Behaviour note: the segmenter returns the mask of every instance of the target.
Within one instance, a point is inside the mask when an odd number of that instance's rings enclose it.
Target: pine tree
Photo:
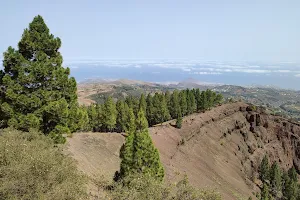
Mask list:
[[[265,182],[263,185],[263,188],[261,192],[261,200],[269,200],[269,195],[270,197],[269,193],[269,189],[267,184]]]
[[[223,100],[223,96],[221,94],[217,94],[215,100],[214,101],[214,105],[221,104]]]
[[[121,148],[120,151],[121,164],[120,165],[120,172],[115,174],[115,180],[119,180],[121,178],[125,178],[123,177],[129,176],[132,170],[133,163],[134,147],[134,140],[136,128],[135,121],[135,117],[132,108],[129,108],[127,128],[127,132],[126,130],[127,136],[125,142]]]
[[[119,179],[123,179],[124,177],[129,176],[133,174],[141,174],[149,176],[154,177],[158,180],[162,181],[164,176],[164,169],[160,161],[158,150],[154,146],[151,138],[148,132],[148,123],[142,109],[140,109],[136,120],[136,130],[129,133],[123,148],[122,148],[120,153],[121,161],[120,172],[118,175]]]
[[[206,93],[207,103],[207,108],[210,109],[213,105],[213,94],[211,90],[208,89],[204,92]]]
[[[188,110],[189,114],[191,114],[195,112],[197,108],[196,101],[193,91],[189,91],[188,94],[189,105]]]
[[[108,97],[108,98],[105,102],[103,109],[103,115],[104,119],[103,123],[104,123],[106,129],[110,131],[111,131],[115,128],[117,115],[116,106],[112,98],[113,97]]]
[[[167,102],[165,98],[165,95],[161,94],[160,97],[160,101],[161,101],[160,106],[159,110],[160,108],[162,118],[161,123],[166,121],[170,119],[171,117],[168,109]]]
[[[163,94],[155,93],[152,100],[153,110],[152,122],[155,124],[161,123],[171,118],[170,117],[170,116],[165,99],[165,96]]]
[[[287,195],[287,190],[288,192],[287,188],[290,186],[288,186],[290,182],[290,179],[288,173],[285,171],[283,171],[282,176],[282,188],[283,196],[286,197]]]
[[[171,96],[170,105],[171,103],[170,109],[169,109],[171,117],[174,119],[178,117],[179,113],[179,111],[182,116],[181,111],[181,110],[179,102],[179,94],[178,90],[174,90],[174,91]]]
[[[290,199],[288,200],[294,199],[296,200],[296,198],[298,195],[298,186],[297,182],[293,181],[292,179],[288,178],[285,182],[283,193],[283,195],[285,199]]]
[[[181,129],[182,125],[182,115],[180,110],[179,109],[179,113],[177,117],[176,123],[176,127],[180,129]]]
[[[192,112],[191,110],[192,106],[191,108],[192,100],[190,99],[190,95],[191,91],[188,89],[185,90],[186,95],[187,107],[187,114],[191,114]]]
[[[288,174],[291,180],[295,182],[299,181],[298,180],[298,175],[294,166],[288,170]]]
[[[90,105],[87,109],[87,110],[89,121],[89,130],[91,130],[95,131],[96,123],[97,116],[98,114],[96,109],[96,105],[94,104]]]
[[[201,93],[199,88],[197,88],[195,94],[196,101],[197,107],[197,111],[200,111],[201,110],[202,102]]]
[[[144,94],[141,94],[139,101],[139,109],[142,109],[144,113],[146,113],[147,105],[146,101],[145,96]]]
[[[146,119],[142,110],[140,110],[137,117],[136,122],[137,126],[137,130],[135,134],[134,145],[134,154],[133,158],[134,161],[132,169],[133,169],[135,173],[141,173],[154,177],[159,180],[162,180],[164,176],[164,169],[160,161],[159,154],[158,150],[154,147],[153,143],[148,131],[148,124]]]
[[[165,99],[167,106],[167,108],[170,114],[171,111],[171,105],[172,107],[171,102],[171,95],[170,91],[166,91],[165,94]]]
[[[183,91],[180,91],[179,95],[180,105],[182,115],[185,116],[187,113],[187,99],[185,90],[181,90]]]
[[[200,100],[201,104],[200,109],[202,111],[204,111],[208,109],[208,105],[206,93],[207,92],[203,91],[201,93],[201,102]]]
[[[282,187],[282,176],[281,171],[277,163],[278,162],[274,162],[271,167],[270,174],[270,179],[272,190],[273,196],[277,197],[278,199],[281,195]]]
[[[127,121],[126,125],[127,125],[126,129],[126,133],[134,133],[136,129],[136,118],[135,116],[132,108],[128,108],[128,112]],[[126,106],[128,104],[125,104],[125,108]]]
[[[149,95],[148,93],[146,101],[147,102],[146,117],[150,126],[154,125],[154,119],[153,114],[154,116],[153,112],[154,114],[153,99],[153,98],[150,93]]]
[[[127,114],[128,110],[128,106],[124,106],[127,104],[124,101],[120,100],[118,100],[116,104],[117,115],[116,122],[116,128],[118,132],[121,132],[126,130],[126,126],[128,113]],[[127,107],[127,111],[126,109]]]
[[[260,177],[261,181],[266,182],[267,182],[271,179],[268,178],[270,177],[269,174],[270,173],[269,164],[268,157],[269,156],[265,155],[261,163],[260,168]]]
[[[26,131],[30,128],[38,128],[46,134],[50,134],[56,141],[63,142],[66,140],[62,136],[63,133],[67,133],[77,128],[70,127],[70,113],[77,115],[77,105],[76,82],[74,78],[69,78],[70,73],[70,69],[62,67],[62,57],[59,51],[61,44],[61,40],[53,36],[41,16],[36,16],[29,25],[29,28],[25,29],[17,49],[10,47],[4,54],[3,64],[4,70],[0,72],[0,104],[0,124],[1,128],[11,126]]]
[[[105,126],[105,121],[104,123],[105,117],[104,108],[104,104],[96,104],[96,114],[95,123],[94,130],[97,131],[106,131],[104,130]]]
[[[68,122],[69,128],[71,132],[75,132],[76,130],[80,130],[80,131],[84,130],[88,130],[87,129],[89,123],[89,119],[87,111],[87,108],[83,106],[79,106],[81,107],[71,107],[70,112],[69,110]]]
[[[134,113],[136,116],[139,109],[139,99],[136,98],[130,95],[131,96],[127,96],[125,100],[125,101],[129,107],[130,108],[132,108],[134,112]]]

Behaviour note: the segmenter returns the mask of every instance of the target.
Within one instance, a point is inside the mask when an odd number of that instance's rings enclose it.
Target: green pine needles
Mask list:
[[[120,172],[116,173],[115,180],[124,180],[124,178],[139,174],[149,176],[154,178],[157,180],[162,181],[164,177],[164,169],[160,161],[159,154],[158,150],[154,146],[151,138],[148,131],[148,124],[142,106],[138,113],[137,117],[135,121],[135,125],[131,124],[131,127],[129,128],[128,135],[124,144],[120,151],[121,164],[120,167]],[[131,116],[134,117],[132,109],[130,109]],[[130,121],[132,122],[132,118]]]
[[[270,168],[268,157],[268,155],[265,155],[262,160],[261,163],[259,172],[260,178],[263,183],[263,187],[261,189],[260,199],[262,200],[281,199],[286,199],[291,200],[295,199],[300,199],[300,185],[298,181],[298,175],[295,168],[293,167],[286,171],[280,168],[277,162],[276,161],[274,161]]]
[[[0,128],[4,128],[9,126],[20,130],[27,131],[32,128],[40,129],[43,133],[51,136],[57,143],[62,143],[66,140],[61,134],[67,134],[81,128],[88,120],[87,113],[79,109],[77,105],[76,82],[73,77],[69,77],[71,69],[62,67],[63,58],[59,51],[61,44],[61,40],[50,33],[49,29],[41,16],[36,16],[29,25],[29,28],[25,29],[17,49],[10,47],[4,54],[3,64],[4,68],[0,73]]]

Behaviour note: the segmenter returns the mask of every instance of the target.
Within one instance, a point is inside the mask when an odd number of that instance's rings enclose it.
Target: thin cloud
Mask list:
[[[190,74],[203,75],[219,75],[223,73],[217,72],[194,72]]]
[[[190,72],[192,70],[189,68],[182,68],[183,71]]]

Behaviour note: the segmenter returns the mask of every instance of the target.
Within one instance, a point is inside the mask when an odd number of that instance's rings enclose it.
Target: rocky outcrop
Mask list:
[[[290,121],[287,119],[267,114],[265,110],[262,108],[253,109],[256,107],[250,106],[245,107],[241,107],[239,111],[243,113],[248,124],[249,129],[240,131],[248,149],[245,156],[245,160],[243,162],[245,166],[249,170],[249,164],[251,167],[251,172],[247,175],[253,179],[257,176],[257,171],[261,160],[264,155],[268,153],[271,163],[277,161],[283,169],[288,169],[293,166],[300,172],[300,124]],[[241,123],[245,121],[240,118],[240,122],[235,123]],[[249,137],[250,133],[253,137]],[[237,126],[236,129],[240,129]],[[246,134],[248,137],[245,137]]]
[[[224,184],[231,188],[239,188],[238,193],[251,195],[253,191],[258,192],[261,185],[258,176],[258,172],[261,161],[265,154],[268,154],[270,163],[277,161],[282,168],[288,169],[294,166],[300,172],[300,125],[287,119],[282,118],[268,114],[265,109],[240,102],[220,106],[204,113],[192,115],[184,118],[182,129],[177,129],[162,127],[157,127],[152,129],[153,135],[154,141],[158,147],[162,156],[163,161],[177,170],[186,172],[194,185],[204,186],[207,182],[215,187],[219,184],[223,194],[229,194]],[[172,149],[167,143],[171,143],[175,139],[176,148]],[[168,176],[173,177],[173,172],[168,171]],[[224,199],[233,199],[229,196]],[[180,143],[181,139],[186,142]],[[243,184],[239,181],[243,180]]]

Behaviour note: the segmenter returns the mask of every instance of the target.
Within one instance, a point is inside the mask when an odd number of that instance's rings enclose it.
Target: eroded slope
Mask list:
[[[251,195],[253,191],[259,191],[260,182],[257,178],[257,170],[263,156],[268,153],[271,162],[278,161],[282,168],[290,168],[293,164],[298,170],[300,166],[299,141],[300,129],[298,124],[290,122],[285,119],[272,116],[265,114],[263,110],[255,110],[244,103],[239,102],[220,106],[204,113],[192,115],[184,118],[182,129],[178,129],[174,128],[175,121],[170,121],[158,126],[149,129],[155,145],[159,150],[161,158],[166,170],[166,180],[175,181],[184,174],[188,175],[189,179],[194,186],[203,188],[204,187],[214,188],[222,194],[224,199],[239,199],[239,197],[247,197]],[[78,162],[79,168],[90,176],[101,173],[108,178],[112,178],[115,171],[119,169],[119,149],[124,141],[124,136],[114,133],[76,133],[74,137],[68,140],[68,150]]]

